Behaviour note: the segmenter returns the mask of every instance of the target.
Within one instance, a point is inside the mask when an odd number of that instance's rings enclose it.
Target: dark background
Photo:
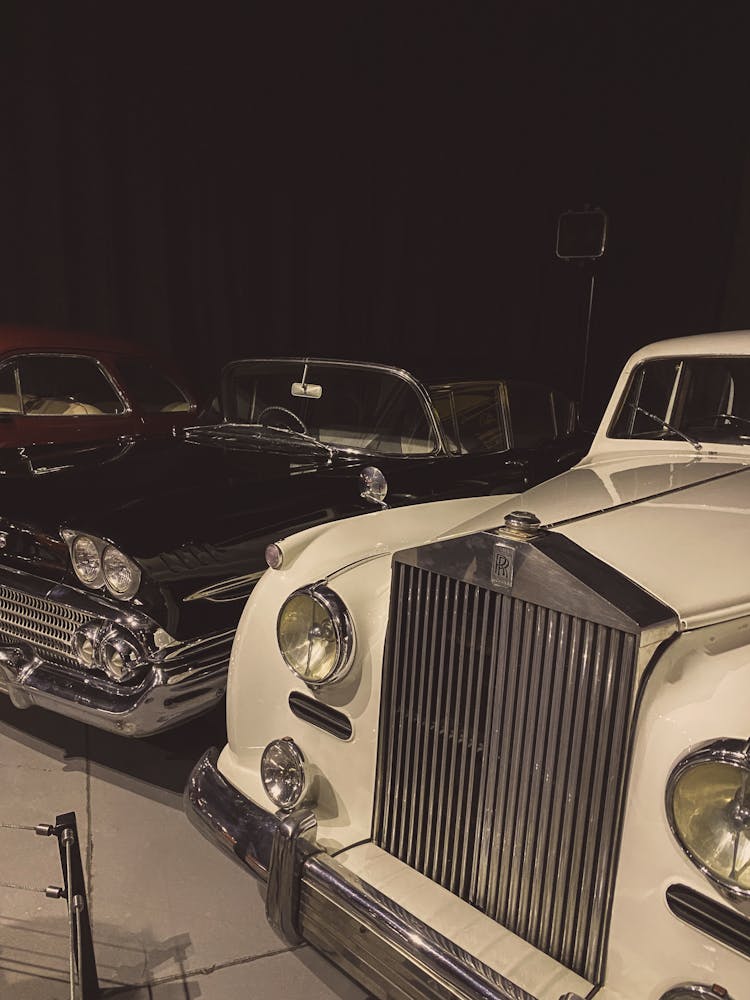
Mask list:
[[[122,335],[173,353],[202,389],[208,389],[221,363],[233,356],[297,353],[391,360],[407,367],[433,362],[444,371],[526,372],[578,392],[588,278],[584,269],[554,260],[555,221],[560,210],[600,204],[610,216],[610,249],[597,270],[587,411],[596,416],[625,357],[636,347],[663,336],[750,326],[750,169],[748,163],[750,21],[747,2],[591,2],[580,0],[301,3],[127,4],[3,0],[0,10],[0,319]]]

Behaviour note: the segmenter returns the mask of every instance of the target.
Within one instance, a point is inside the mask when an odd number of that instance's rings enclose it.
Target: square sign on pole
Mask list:
[[[603,256],[606,248],[607,234],[607,215],[602,209],[587,209],[579,211],[570,210],[561,213],[558,220],[556,243],[556,256],[563,261],[593,261]]]

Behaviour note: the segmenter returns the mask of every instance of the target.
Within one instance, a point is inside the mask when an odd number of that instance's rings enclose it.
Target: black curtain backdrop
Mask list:
[[[588,408],[596,416],[627,353],[652,339],[750,323],[746,275],[750,261],[750,197],[743,190],[749,119],[748,4],[736,2],[629,3],[576,0],[303,3],[127,4],[4,0],[0,7],[0,320],[120,335],[174,354],[202,390],[209,389],[221,364],[231,357],[296,353],[375,359],[450,372],[526,372],[578,392],[588,279],[586,270],[554,260],[555,221],[560,210],[598,204],[610,214],[610,249],[596,272]]]

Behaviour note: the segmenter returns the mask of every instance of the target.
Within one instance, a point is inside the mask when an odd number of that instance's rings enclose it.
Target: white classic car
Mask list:
[[[186,810],[196,826],[267,883],[267,917],[289,940],[308,940],[379,998],[461,997],[488,1000],[685,1000],[750,997],[750,331],[692,337],[655,344],[633,355],[622,374],[589,453],[575,468],[519,496],[455,500],[371,513],[284,539],[269,554],[270,568],[246,605],[234,645],[229,675],[227,747],[205,753],[186,788]]]

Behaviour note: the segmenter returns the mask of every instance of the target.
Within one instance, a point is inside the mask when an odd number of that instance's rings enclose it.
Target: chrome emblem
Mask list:
[[[5,549],[7,545],[8,537],[8,533],[5,531],[0,531],[0,550]]]
[[[512,546],[499,542],[494,545],[491,574],[492,585],[508,592],[512,591],[514,568],[515,550]]]

